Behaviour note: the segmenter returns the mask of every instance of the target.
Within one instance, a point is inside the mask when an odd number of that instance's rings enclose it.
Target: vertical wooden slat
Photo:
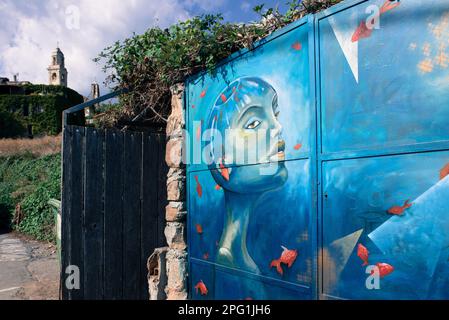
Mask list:
[[[84,242],[84,271],[85,275],[84,282],[84,293],[86,299],[103,299],[103,243],[104,227],[103,204],[103,161],[104,151],[103,147],[104,137],[104,132],[91,128],[86,128],[86,151],[85,194],[84,226],[83,230]]]
[[[124,158],[123,133],[119,131],[106,131],[105,140],[105,188],[104,211],[105,212],[104,223],[104,299],[122,299],[123,295],[122,289],[123,283],[123,206],[123,180]]]
[[[68,260],[67,265],[73,265],[78,267],[80,272],[79,277],[80,289],[76,289],[68,290],[67,298],[71,300],[76,300],[84,298],[83,286],[84,282],[83,247],[82,235],[83,203],[83,198],[84,146],[85,131],[83,127],[72,126],[67,128],[70,132],[70,141],[67,143],[71,145],[65,150],[70,149],[70,152],[65,155],[65,163],[67,178],[65,182],[65,186],[67,193],[67,197],[64,205],[66,209],[62,223],[66,226],[66,232],[68,243],[65,240],[63,250],[68,250]]]
[[[124,175],[124,209],[123,232],[123,262],[124,260],[123,269],[123,299],[139,299],[141,283],[140,256],[141,249],[140,246],[140,235],[141,187],[142,159],[142,133],[130,132],[125,134],[124,141],[124,166],[125,170]]]
[[[157,191],[158,218],[157,247],[162,247],[167,245],[165,236],[164,231],[166,223],[165,216],[165,208],[168,203],[167,198],[167,188],[166,183],[167,179],[168,167],[165,161],[166,140],[166,136],[162,134],[157,134],[156,136],[158,148],[158,157],[153,160],[158,163],[158,184],[156,189]]]
[[[60,285],[61,299],[65,300],[69,299],[69,292],[65,284],[66,278],[65,270],[69,264],[70,256],[70,247],[68,246],[71,242],[70,237],[71,230],[70,225],[71,225],[70,212],[71,194],[70,186],[72,178],[72,174],[71,167],[73,130],[71,126],[66,126],[63,131],[62,173],[61,208],[61,217],[62,221],[61,226],[61,256]]]
[[[143,163],[142,186],[142,200],[141,223],[141,276],[143,280],[141,287],[141,299],[148,300],[149,298],[147,280],[146,282],[147,274],[146,261],[157,245],[158,227],[158,207],[157,203],[158,173],[158,143],[154,134],[144,134],[143,141]]]

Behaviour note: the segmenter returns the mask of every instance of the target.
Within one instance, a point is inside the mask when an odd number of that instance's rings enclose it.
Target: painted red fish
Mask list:
[[[228,181],[229,181],[229,172],[228,168],[226,168],[221,162],[220,165],[220,172],[224,179]]]
[[[352,36],[351,40],[352,42],[356,42],[360,40],[361,39],[370,37],[372,33],[372,29],[368,28],[365,21],[362,21]]]
[[[221,188],[221,186],[217,184],[215,186],[215,190],[220,190]]]
[[[207,252],[203,254],[203,258],[204,260],[208,260],[209,256],[209,253]]]
[[[201,280],[195,285],[194,289],[195,288],[197,294],[198,294],[198,290],[199,291],[201,295],[206,295],[208,294],[208,290],[206,286],[202,280]]]
[[[400,1],[399,0],[395,1],[390,0],[386,0],[382,6],[380,10],[380,13],[381,15],[388,11],[389,11],[399,6],[400,5]]]
[[[358,246],[357,251],[357,255],[363,262],[362,266],[364,266],[368,265],[369,252],[366,247],[359,243]]]
[[[447,163],[440,171],[440,180],[444,179],[448,174],[449,176],[449,163]]]
[[[200,183],[197,175],[195,175],[196,185],[196,189],[197,193],[200,198],[202,197],[202,187]]]
[[[198,234],[202,234],[203,232],[203,230],[201,224],[196,224],[196,226],[195,224],[196,230]]]
[[[362,21],[355,31],[351,39],[353,41],[351,42],[356,42],[360,40],[361,39],[370,37],[372,33],[373,29],[367,27],[366,22]],[[386,0],[382,6],[380,10],[379,16],[399,6],[401,1],[397,0],[398,1],[390,0]]]
[[[270,268],[275,267],[276,267],[277,272],[281,275],[283,275],[283,270],[281,264],[281,263],[285,264],[290,268],[293,264],[296,259],[298,254],[297,250],[290,250],[287,248],[283,246],[280,247],[284,250],[283,251],[279,259],[272,260],[270,264]]]
[[[234,97],[235,102],[237,102],[237,104],[240,100],[237,94],[235,94]]]
[[[301,145],[303,144],[299,143],[294,146],[294,150],[298,150],[303,146]]]
[[[243,300],[248,300],[249,301],[254,299],[250,297],[249,297],[247,297]]]
[[[292,44],[291,48],[292,46],[293,49],[298,51],[302,49],[302,46],[300,42],[295,42],[296,43]]]
[[[200,140],[202,131],[202,120],[198,126],[197,125],[196,138],[198,140]]]
[[[204,90],[200,93],[200,97],[203,98],[204,98],[206,94],[206,90]]]
[[[195,105],[193,103],[191,107],[193,110],[195,107]]]
[[[397,215],[402,215],[404,211],[412,206],[412,203],[409,203],[409,200],[406,200],[403,206],[394,206],[390,208],[389,208],[387,212],[390,214]]]
[[[386,276],[390,274],[394,271],[394,267],[386,263],[376,263],[376,267],[377,266],[379,271],[379,275],[381,278]]]
[[[226,102],[227,100],[227,99],[226,95],[222,94],[221,93],[220,99],[221,97],[222,102]]]

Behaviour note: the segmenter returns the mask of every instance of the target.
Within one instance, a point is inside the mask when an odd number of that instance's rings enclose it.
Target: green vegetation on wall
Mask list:
[[[170,111],[170,86],[183,81],[191,75],[205,70],[212,72],[218,63],[233,53],[243,48],[252,48],[255,42],[265,38],[273,32],[309,14],[322,10],[343,0],[286,0],[289,9],[284,13],[280,12],[277,8],[266,8],[261,4],[252,9],[261,16],[261,21],[246,24],[225,22],[221,14],[208,14],[195,17],[173,25],[166,29],[155,27],[149,28],[145,33],[128,38],[122,42],[118,41],[103,50],[94,61],[104,63],[103,70],[109,74],[107,80],[117,88],[130,88],[129,93],[122,96],[121,101],[123,107],[120,113],[115,110],[104,113],[103,125],[120,127],[120,120],[141,119],[146,119],[161,123],[166,120]]]
[[[27,135],[27,126],[32,125],[33,135],[39,134],[55,135],[61,131],[62,121],[62,112],[63,110],[83,102],[83,97],[72,89],[61,86],[39,85],[23,85],[22,94],[4,94],[0,95],[0,137],[15,137]]]
[[[0,227],[11,227],[16,230],[39,240],[55,241],[55,219],[53,210],[48,202],[51,198],[60,199],[60,173],[61,159],[60,154],[54,154],[37,158],[30,155],[19,156],[4,158],[0,158]]]

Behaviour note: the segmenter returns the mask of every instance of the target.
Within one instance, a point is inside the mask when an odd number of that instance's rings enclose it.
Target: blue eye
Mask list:
[[[254,129],[258,127],[261,123],[259,120],[255,120],[250,122],[245,126],[245,129]]]

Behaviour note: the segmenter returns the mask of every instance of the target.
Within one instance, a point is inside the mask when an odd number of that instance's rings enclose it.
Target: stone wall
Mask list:
[[[166,208],[166,221],[165,234],[169,248],[166,256],[167,266],[167,275],[168,281],[165,290],[168,300],[182,300],[187,299],[187,260],[186,227],[186,197],[185,193],[186,185],[186,175],[185,166],[182,160],[184,144],[183,131],[185,127],[183,98],[184,92],[184,84],[179,84],[171,87],[172,95],[172,110],[168,120],[166,131],[167,136],[166,161],[169,168],[167,179],[167,190],[168,204]]]

